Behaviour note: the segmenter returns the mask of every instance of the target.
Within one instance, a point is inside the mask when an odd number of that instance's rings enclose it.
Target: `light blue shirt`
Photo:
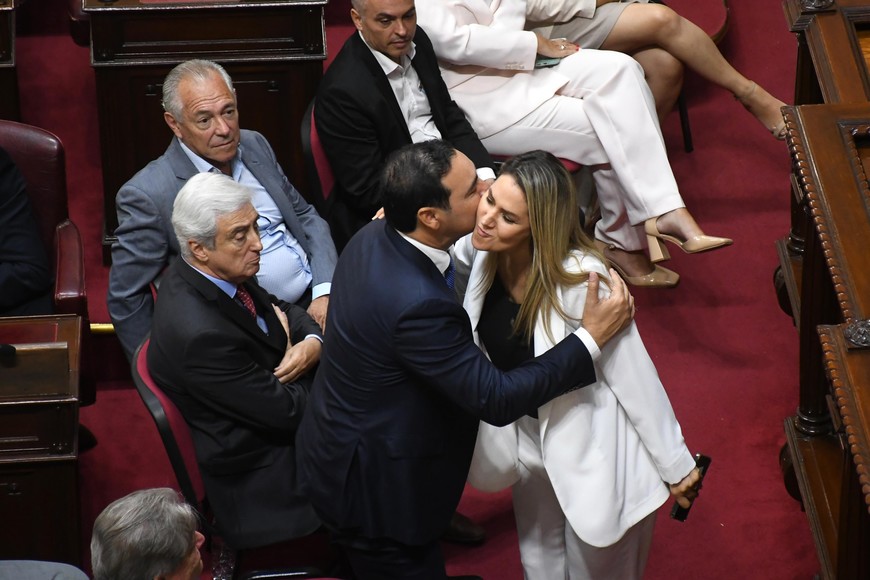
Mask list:
[[[260,258],[260,268],[257,274],[257,280],[262,287],[280,299],[290,303],[296,303],[311,284],[312,278],[311,268],[306,253],[294,236],[290,233],[276,204],[270,195],[245,165],[242,158],[243,150],[240,144],[236,158],[232,162],[232,179],[252,190],[252,204],[259,214],[258,225],[263,246]],[[184,143],[180,142],[181,148],[199,172],[222,173],[218,169],[189,149]],[[312,300],[330,293],[331,283],[321,283],[312,289]]]

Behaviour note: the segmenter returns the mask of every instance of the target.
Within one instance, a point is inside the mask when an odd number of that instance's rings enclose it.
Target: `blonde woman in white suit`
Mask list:
[[[679,280],[678,274],[655,263],[669,258],[661,240],[671,241],[690,254],[730,245],[731,239],[706,236],[687,209],[670,168],[652,96],[640,65],[627,55],[613,51],[581,50],[569,41],[549,40],[525,28],[527,0],[417,0],[416,7],[420,25],[431,38],[445,83],[488,151],[495,155],[513,155],[535,148],[591,167],[602,215],[595,228],[595,239],[626,281],[636,286],[673,287]],[[562,59],[552,68],[535,68],[536,54]],[[412,5],[414,0],[392,0]]]
[[[697,494],[698,473],[666,394],[634,323],[604,346],[596,366],[597,383],[562,395],[539,408],[536,417],[527,416],[501,429],[482,423],[469,476],[470,484],[487,492],[512,487],[524,575],[528,580],[579,579],[641,579],[648,554],[657,509],[671,497],[687,507]],[[572,213],[563,210],[577,203],[572,180],[556,158],[540,150],[507,160],[499,177],[481,199],[474,234],[459,241],[455,249],[457,261],[471,269],[464,300],[478,344],[503,371],[547,350],[582,323],[584,299],[590,271],[607,278],[607,269]]]

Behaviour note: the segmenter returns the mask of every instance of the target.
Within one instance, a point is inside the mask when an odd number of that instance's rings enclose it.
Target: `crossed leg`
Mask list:
[[[746,78],[730,65],[707,34],[692,22],[682,17],[671,9],[661,4],[634,3],[626,6],[610,33],[600,48],[634,55],[639,51],[644,51],[652,47],[660,48],[703,77],[730,91],[774,136],[781,139],[784,126],[780,108],[786,104],[771,95],[762,87]],[[668,70],[660,71],[656,62],[644,62],[639,58],[651,87],[663,83],[658,77],[673,74]]]

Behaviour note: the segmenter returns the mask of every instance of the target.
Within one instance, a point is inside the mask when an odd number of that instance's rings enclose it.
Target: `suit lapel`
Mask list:
[[[252,278],[243,284],[252,297],[260,315],[264,319],[268,332],[267,336],[261,330],[260,334],[271,346],[277,350],[282,351],[286,348],[286,342],[283,338],[286,334],[277,316],[274,312],[271,301],[267,292]]]
[[[377,224],[383,228],[387,238],[404,258],[414,264],[416,268],[420,273],[428,278],[433,287],[437,288],[439,292],[443,292],[447,298],[458,304],[455,291],[450,289],[447,285],[442,274],[429,257],[419,250],[406,240],[393,228],[387,225],[385,220],[377,220],[381,223]]]
[[[291,235],[297,240],[306,254],[310,254],[311,251],[307,237],[291,202],[284,193],[284,184],[280,174],[271,160],[264,161],[266,155],[249,131],[242,130],[240,140],[244,150],[242,160],[246,167],[262,186],[277,206]]]
[[[407,127],[407,123],[387,78],[371,51],[362,39],[358,33],[354,33],[350,41],[354,51],[359,55],[359,60],[363,62],[372,78],[378,91],[386,102],[397,126],[401,127],[406,137],[407,142],[410,143],[411,139],[410,133]]]
[[[275,337],[267,321],[267,327],[272,335],[266,335],[259,327],[255,319],[243,308],[211,282],[182,260],[179,257],[175,265],[182,278],[209,302],[214,304],[224,317],[243,330],[253,338],[274,348],[279,348],[275,343]],[[257,286],[259,302],[255,302],[261,315],[268,321],[262,299],[261,289]],[[245,286],[253,296],[254,291],[250,282],[245,282]],[[278,321],[274,313],[270,311],[271,317]],[[283,330],[279,325],[279,329],[283,334]]]
[[[173,137],[172,141],[166,152],[166,157],[169,164],[178,179],[182,180],[182,185],[191,177],[197,173],[197,169],[187,156],[181,147],[180,142],[177,137]]]
[[[484,265],[487,252],[479,251],[475,256],[467,284],[464,306],[469,316],[475,342],[480,346],[480,344],[477,328],[480,318],[485,297],[485,290],[480,285],[484,275]]]

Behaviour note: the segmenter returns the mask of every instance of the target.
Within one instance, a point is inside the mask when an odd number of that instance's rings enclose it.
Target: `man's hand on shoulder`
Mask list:
[[[325,331],[326,322],[329,299],[329,295],[324,295],[312,300],[307,310],[308,314],[315,320],[321,328],[322,331]]]
[[[600,279],[597,273],[591,272],[589,276],[585,307],[583,317],[583,325],[600,348],[614,336],[628,326],[633,318],[635,313],[634,300],[625,283],[614,270],[610,268],[611,284],[611,295],[605,299],[599,299],[599,289]]]

